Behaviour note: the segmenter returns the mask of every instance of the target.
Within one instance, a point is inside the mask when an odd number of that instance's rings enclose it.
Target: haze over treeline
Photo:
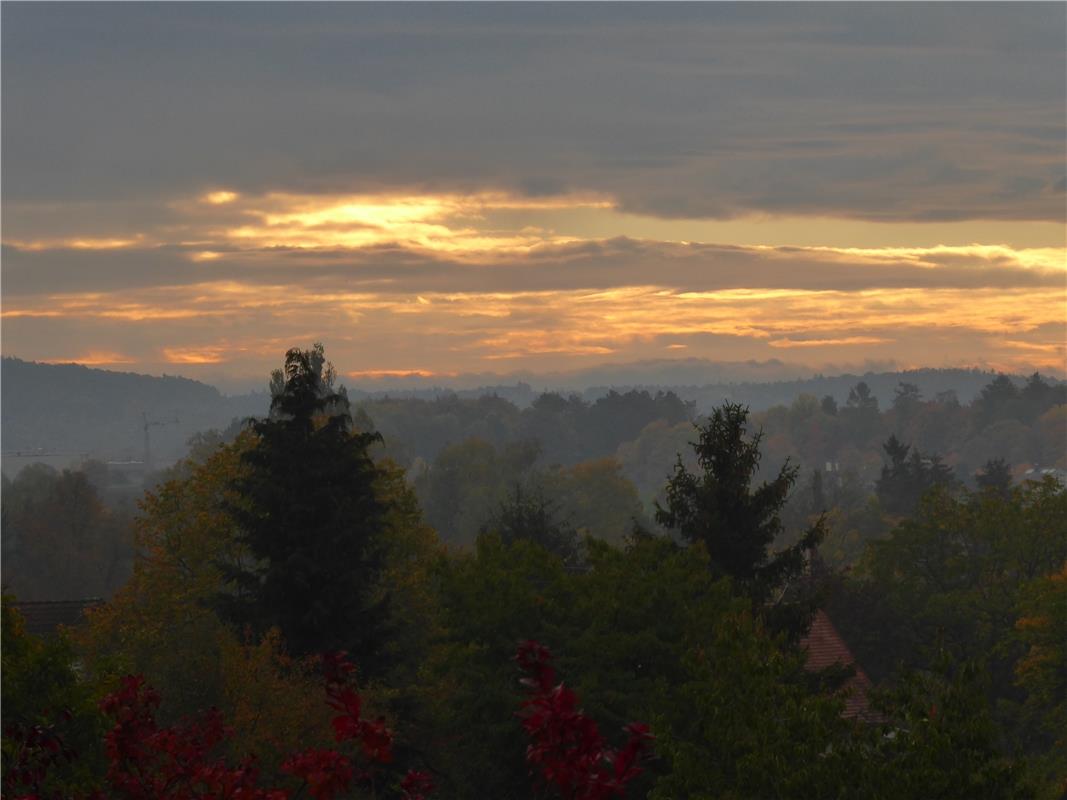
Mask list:
[[[860,558],[866,543],[887,533],[886,513],[913,512],[925,492],[937,486],[979,487],[992,468],[1006,485],[1067,472],[1067,385],[1035,374],[1025,378],[968,371],[925,370],[857,376],[819,376],[802,381],[698,387],[588,389],[584,392],[535,392],[527,385],[511,387],[518,399],[498,387],[494,390],[370,393],[337,385],[350,403],[356,429],[381,434],[371,452],[395,465],[414,492],[425,519],[446,544],[468,548],[508,503],[523,497],[579,534],[621,543],[633,525],[654,530],[656,504],[665,502],[664,482],[679,461],[695,466],[690,449],[697,426],[725,402],[745,408],[762,442],[753,477],[767,480],[787,464],[798,471],[785,506],[784,542],[820,507],[835,508],[821,557],[839,567]],[[272,391],[230,398],[194,380],[110,372],[73,365],[42,365],[4,358],[4,487],[11,512],[6,573],[24,596],[46,597],[57,590],[19,572],[20,558],[10,542],[34,536],[22,530],[41,504],[69,506],[55,499],[75,491],[97,511],[107,557],[96,584],[103,594],[120,584],[132,558],[126,529],[144,490],[188,471],[189,465],[236,441],[270,406]],[[722,399],[706,405],[700,400],[716,393]]]
[[[143,460],[145,414],[152,424],[149,433],[154,460],[165,466],[184,456],[189,437],[202,430],[227,428],[234,420],[262,414],[270,402],[264,381],[260,390],[244,394],[226,394],[207,384],[175,375],[161,377],[68,364],[41,364],[5,356],[0,363],[0,381],[4,387],[2,415],[4,453],[41,451],[59,453],[53,463],[72,464],[85,456],[105,460]],[[345,379],[352,400],[373,402],[386,397],[428,401],[451,396],[472,400],[487,395],[496,396],[523,410],[544,393],[576,394],[591,403],[612,391],[670,391],[693,406],[694,413],[705,413],[725,400],[743,403],[755,412],[790,403],[801,394],[832,397],[843,405],[851,388],[862,379],[883,407],[890,405],[900,381],[913,382],[927,399],[951,390],[962,404],[969,404],[995,374],[976,370],[909,370],[803,377],[790,380],[698,382],[700,376],[729,375],[739,379],[755,371],[779,371],[776,365],[721,365],[675,361],[596,368],[568,375],[524,376],[527,380],[462,388],[428,385],[424,378],[419,386],[394,385],[387,388]],[[1012,377],[1021,388],[1025,376]],[[17,462],[9,461],[5,469],[17,468]],[[444,431],[446,437],[462,433]]]
[[[850,797],[924,799],[933,785],[947,798],[964,782],[982,798],[1054,800],[1067,773],[1059,743],[1063,713],[1060,620],[1067,541],[1067,387],[1031,374],[1024,382],[993,375],[968,405],[949,388],[928,399],[916,384],[900,379],[886,408],[861,379],[842,401],[805,393],[757,413],[729,401],[702,413],[672,391],[610,391],[594,400],[547,392],[522,409],[500,397],[350,398],[318,346],[291,350],[270,381],[269,413],[190,437],[186,459],[167,469],[128,475],[129,465],[87,461],[74,470],[33,464],[2,480],[5,685],[10,786],[121,787],[130,773],[179,786],[215,779],[314,790],[322,798],[381,781],[404,797],[539,796],[542,770],[562,787],[597,787],[667,800],[688,786],[712,787],[724,796],[761,797],[790,785],[802,796],[825,796],[848,784]],[[21,615],[101,603],[64,639],[44,641],[28,635]],[[221,719],[235,719],[233,747],[260,755],[255,771],[218,760]],[[118,386],[134,394],[145,380],[210,397],[212,390],[186,381],[118,375]],[[625,744],[609,747],[596,721],[624,724]],[[556,658],[590,710],[576,712],[578,694],[556,682]],[[318,680],[335,715],[329,723],[315,711]],[[37,751],[64,752],[70,741],[85,755],[52,760]],[[146,679],[167,698],[160,717]],[[132,717],[141,735],[119,747]],[[558,748],[559,736],[586,743]]]

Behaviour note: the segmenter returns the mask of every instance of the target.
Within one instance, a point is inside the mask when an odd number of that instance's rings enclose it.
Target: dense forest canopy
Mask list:
[[[596,399],[546,392],[522,409],[499,396],[351,399],[318,348],[291,351],[270,384],[270,413],[196,434],[182,463],[139,479],[101,461],[61,470],[37,464],[3,480],[4,588],[19,600],[108,598],[62,640],[43,642],[27,634],[11,597],[4,595],[4,693],[19,700],[5,715],[5,794],[21,787],[73,797],[112,781],[135,767],[101,745],[110,719],[94,703],[142,705],[149,746],[200,736],[196,758],[258,754],[256,771],[226,773],[245,782],[327,797],[373,785],[404,797],[505,797],[540,797],[546,781],[568,796],[921,798],[966,796],[1055,799],[1065,789],[1062,619],[1067,538],[1064,387],[1035,375],[1022,382],[993,376],[968,405],[949,391],[930,397],[904,379],[886,405],[860,380],[841,398],[803,394],[759,413],[729,402],[704,415],[673,391],[612,391]],[[843,713],[855,665],[814,672],[806,668],[807,632],[816,614],[828,615],[865,672],[860,716]],[[318,672],[342,648],[358,663],[359,695],[334,671],[325,681],[337,738],[331,743]],[[211,707],[233,723],[228,743],[184,721]],[[79,757],[25,761],[69,742],[78,742]],[[531,675],[524,691],[512,657],[521,640]],[[558,668],[570,688],[557,692],[538,671]],[[177,771],[165,779],[181,786],[208,773]]]

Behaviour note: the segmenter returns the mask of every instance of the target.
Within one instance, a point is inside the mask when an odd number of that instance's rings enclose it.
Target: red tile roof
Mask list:
[[[812,673],[837,665],[854,667],[856,673],[843,684],[841,691],[848,692],[843,716],[847,718],[871,718],[866,694],[872,685],[869,678],[860,667],[828,616],[820,609],[814,618],[808,634],[801,639],[800,646],[807,651],[806,669]]]

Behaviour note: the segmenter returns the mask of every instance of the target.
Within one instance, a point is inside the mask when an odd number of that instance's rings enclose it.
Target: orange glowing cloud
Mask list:
[[[819,339],[792,339],[786,338],[767,341],[768,346],[779,348],[792,348],[863,345],[882,344],[892,342],[892,339],[861,336]]]
[[[998,244],[975,244],[953,246],[941,245],[926,247],[834,247],[824,246],[808,248],[814,252],[832,253],[851,260],[890,261],[903,261],[927,268],[936,268],[941,265],[936,257],[950,257],[960,259],[971,259],[975,264],[1007,263],[1024,268],[1067,272],[1067,249],[1060,247],[1010,247]]]
[[[69,237],[23,241],[17,240],[10,240],[6,242],[23,250],[36,251],[60,249],[89,250],[121,250],[145,244],[145,236],[138,236],[126,238],[108,237]]]
[[[738,290],[683,292],[656,284],[598,291],[570,290],[496,292],[345,292],[304,285],[259,286],[224,282],[99,293],[83,298],[66,295],[21,298],[4,309],[6,340],[22,318],[61,314],[90,341],[95,321],[126,324],[141,341],[167,337],[155,345],[164,365],[203,366],[270,358],[298,341],[311,341],[319,334],[309,320],[348,320],[336,329],[344,335],[330,345],[335,363],[356,363],[363,368],[346,374],[353,379],[428,378],[484,369],[489,362],[503,369],[521,368],[535,362],[554,368],[587,363],[588,359],[635,359],[679,350],[698,358],[769,358],[785,351],[816,353],[826,359],[841,359],[867,345],[905,363],[978,366],[1065,372],[1067,353],[1055,338],[1064,328],[1062,296],[1043,288],[1026,289],[936,290],[886,289],[866,291]],[[82,363],[107,364],[133,363],[133,359],[101,349],[89,351]],[[214,335],[220,318],[226,319],[228,341],[207,344],[182,342]]]
[[[362,248],[385,244],[400,244],[417,249],[443,252],[452,255],[520,252],[548,244],[562,244],[578,240],[573,236],[560,236],[540,227],[525,225],[497,228],[485,224],[487,215],[498,212],[535,211],[611,207],[611,201],[599,197],[576,195],[553,198],[525,198],[494,192],[468,194],[399,194],[323,196],[276,193],[249,199],[241,206],[248,223],[223,229],[222,236],[236,246],[263,248]]]
[[[90,350],[84,355],[72,358],[40,359],[42,363],[57,364],[69,364],[74,363],[86,366],[105,366],[135,364],[137,359],[112,351],[102,351]]]
[[[217,190],[206,193],[202,196],[201,201],[211,205],[222,205],[231,203],[238,199],[239,195],[235,192],[227,190]]]
[[[67,316],[66,312],[51,308],[17,308],[15,309],[5,309],[0,315],[0,317],[7,319],[30,318],[39,318],[60,317]]]
[[[1067,350],[1067,343],[1062,341],[1058,342],[1030,342],[1014,340],[1002,340],[1000,344],[1005,347],[1015,349],[1039,352],[1064,354]]]
[[[163,348],[163,355],[167,363],[176,364],[217,364],[226,360],[226,350],[221,347],[206,347],[204,348]]]
[[[666,220],[621,211],[613,197],[581,191],[547,197],[529,197],[492,190],[468,192],[395,192],[320,195],[280,192],[248,195],[222,188],[165,203],[173,220],[132,233],[58,234],[40,238],[12,238],[6,242],[27,250],[70,249],[100,250],[176,246],[189,249],[187,257],[195,263],[219,259],[221,253],[263,253],[275,250],[342,251],[390,246],[476,263],[503,257],[519,257],[566,245],[599,242],[621,237],[636,241],[682,244],[711,242],[762,250],[767,258],[790,258],[774,249],[803,247],[822,258],[858,264],[900,263],[934,268],[947,259],[1067,272],[1067,248],[1054,245],[1049,223],[1026,222],[991,224],[986,232],[978,223],[889,224],[825,218],[799,219],[756,215],[730,220]],[[901,243],[910,236],[918,245]]]
[[[1044,245],[964,244],[908,246],[741,246],[734,243],[682,244],[668,237],[691,232],[664,222],[661,240],[603,239],[565,219],[596,217],[598,235],[625,231],[625,216],[605,197],[577,194],[531,199],[497,192],[312,195],[285,193],[248,195],[220,189],[167,206],[178,223],[128,235],[58,235],[28,243],[24,274],[50,257],[41,250],[62,249],[54,258],[111,270],[105,255],[70,250],[123,250],[112,277],[135,269],[138,283],[149,273],[158,282],[141,288],[61,292],[42,280],[4,297],[5,336],[33,342],[33,319],[61,318],[80,332],[108,326],[111,332],[83,363],[135,363],[120,354],[107,352],[115,326],[127,326],[142,339],[166,327],[171,338],[141,342],[165,364],[213,365],[284,349],[296,340],[314,340],[324,319],[354,344],[352,360],[364,367],[351,378],[432,377],[492,364],[519,367],[529,358],[555,367],[585,360],[657,357],[674,350],[693,357],[728,357],[716,348],[727,347],[744,358],[779,357],[785,349],[827,358],[850,357],[860,346],[877,346],[879,354],[919,362],[926,356],[913,342],[924,338],[933,354],[945,342],[980,336],[984,363],[1048,366],[1062,373],[1067,353],[1054,338],[1063,328],[1066,293],[1054,285],[1059,276],[1067,277],[1067,250]],[[280,345],[262,348],[264,330],[287,333]],[[229,341],[209,346],[221,322]],[[822,229],[832,239],[830,221],[821,220]]]

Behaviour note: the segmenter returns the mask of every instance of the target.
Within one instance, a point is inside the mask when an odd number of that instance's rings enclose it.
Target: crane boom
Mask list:
[[[152,471],[153,467],[150,444],[149,428],[153,427],[161,427],[170,424],[176,424],[180,422],[176,415],[173,419],[161,420],[150,420],[147,415],[147,412],[142,412],[143,430],[143,439],[144,455],[143,459],[145,472],[146,474]]]

